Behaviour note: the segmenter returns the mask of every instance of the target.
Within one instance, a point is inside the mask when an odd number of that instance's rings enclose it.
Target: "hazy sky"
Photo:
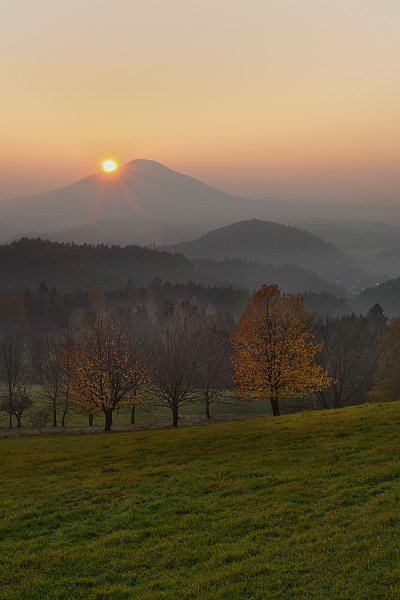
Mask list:
[[[40,191],[66,184],[97,171],[100,159],[111,154],[123,163],[137,157],[153,159],[227,190],[250,196],[285,196],[316,199],[345,198],[400,198],[400,0],[1,0],[0,35],[0,197]]]

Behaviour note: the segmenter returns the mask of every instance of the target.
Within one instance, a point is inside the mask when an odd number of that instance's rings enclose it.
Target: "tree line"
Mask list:
[[[181,254],[172,254],[154,249],[133,245],[122,247],[117,245],[109,246],[102,244],[97,245],[53,242],[49,240],[23,238],[10,244],[0,245],[0,292],[14,293],[28,287],[34,289],[42,281],[47,281],[50,288],[59,288],[69,292],[84,287],[95,287],[114,288],[122,285],[133,274],[138,285],[147,285],[156,278],[184,282],[194,279],[194,268],[191,262]]]
[[[90,312],[102,309],[108,312],[128,310],[138,314],[138,318],[147,319],[154,319],[161,304],[167,300],[176,303],[187,301],[192,303],[221,323],[227,325],[228,321],[232,323],[240,316],[250,296],[249,291],[228,286],[207,286],[193,282],[181,283],[162,282],[157,278],[147,286],[136,286],[129,277],[124,288],[110,290],[104,290],[99,287],[88,288],[84,291],[78,290],[68,293],[49,288],[45,282],[41,282],[36,289],[26,289],[23,293],[0,295],[0,331],[4,333],[17,332],[22,335],[36,335],[51,331],[57,331],[65,326],[74,314],[81,311]]]
[[[276,285],[262,287],[249,301],[238,323],[224,326],[210,313],[191,302],[166,300],[158,307],[153,320],[127,307],[108,311],[100,301],[89,310],[78,312],[60,332],[26,337],[17,333],[7,333],[0,339],[0,364],[1,410],[7,414],[9,427],[21,426],[23,416],[30,413],[33,426],[43,425],[47,412],[33,409],[35,388],[39,387],[49,409],[53,426],[65,426],[71,409],[87,414],[90,423],[96,414],[103,414],[105,431],[111,429],[115,413],[121,406],[130,406],[131,424],[135,423],[136,408],[144,403],[167,407],[171,413],[173,426],[178,426],[180,407],[190,403],[202,403],[205,415],[210,419],[212,403],[222,401],[228,391],[233,390],[245,400],[262,399],[271,402],[273,415],[279,415],[283,400],[307,398],[312,406],[320,408],[336,408],[362,402],[368,399],[396,399],[400,383],[396,369],[397,335],[400,325],[398,319],[389,323],[381,307],[377,304],[364,316],[352,315],[320,319],[307,310],[304,297],[283,293]]]

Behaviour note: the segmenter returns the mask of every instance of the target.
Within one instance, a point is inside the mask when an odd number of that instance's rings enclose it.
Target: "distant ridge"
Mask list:
[[[133,245],[124,247],[100,245],[99,246],[68,244],[39,239],[22,239],[9,244],[0,246],[0,293],[21,292],[27,288],[36,289],[41,282],[46,282],[50,289],[55,288],[66,291],[96,287],[111,289],[124,286],[130,277],[137,285],[148,285],[154,280],[177,282],[185,282],[194,279],[194,268],[191,262],[181,255],[175,255],[165,252]]]
[[[181,253],[191,259],[215,259],[219,260],[239,258],[261,262],[268,265],[298,265],[314,271],[325,278],[339,284],[342,277],[350,279],[364,275],[361,269],[354,265],[351,259],[331,244],[318,236],[301,229],[292,226],[255,219],[235,223],[230,225],[218,228],[193,241],[170,245],[165,247],[168,251]]]
[[[154,229],[155,225],[202,222],[223,221],[248,217],[256,210],[264,210],[266,205],[260,201],[248,201],[236,196],[224,193],[193,178],[170,169],[155,161],[136,159],[123,166],[114,174],[99,173],[62,188],[44,193],[0,202],[2,219],[21,231],[56,231],[92,223],[106,221],[137,224],[142,229]]]

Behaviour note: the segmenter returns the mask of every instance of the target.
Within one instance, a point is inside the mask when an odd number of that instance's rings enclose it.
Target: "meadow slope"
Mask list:
[[[182,429],[74,436],[0,439],[0,598],[5,600],[130,599],[256,599],[290,600],[294,599],[379,600],[400,598],[400,435],[400,402],[294,415]]]

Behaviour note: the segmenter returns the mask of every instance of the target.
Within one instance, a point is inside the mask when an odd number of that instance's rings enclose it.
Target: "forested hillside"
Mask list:
[[[272,222],[253,219],[232,224],[228,226],[219,228],[193,241],[167,246],[168,251],[180,252],[192,259],[207,258],[222,260],[227,258],[234,259],[239,258],[257,261],[270,265],[296,265],[308,268],[335,283],[340,280],[349,287],[356,278],[366,279],[366,275],[352,259],[329,243],[317,236],[299,228]]]
[[[375,286],[364,289],[358,296],[355,301],[356,308],[361,311],[365,311],[367,307],[377,303],[381,304],[389,316],[396,316],[400,315],[400,278],[394,278]]]
[[[106,288],[114,288],[119,286],[132,276],[138,285],[145,285],[158,278],[164,281],[187,281],[194,278],[194,267],[188,259],[180,255],[137,246],[115,246],[60,243],[46,240],[25,238],[7,245],[0,246],[0,292],[14,292],[36,287],[43,281],[51,288],[55,287],[65,290],[85,289],[95,286]]]
[[[310,270],[296,265],[284,265],[278,266],[262,264],[261,262],[241,259],[227,259],[219,261],[210,259],[192,259],[195,269],[196,281],[207,284],[225,284],[235,283],[251,290],[256,289],[266,282],[275,283],[288,293],[303,293],[308,292],[327,293],[342,297],[346,293],[344,288],[329,282]]]
[[[138,286],[146,286],[155,280],[185,283],[190,281],[207,285],[233,286],[253,290],[265,283],[277,283],[285,292],[298,293],[327,293],[342,297],[346,293],[343,287],[328,282],[308,269],[293,265],[274,266],[241,259],[220,261],[212,260],[190,260],[181,254],[174,254],[138,246],[99,245],[63,243],[48,240],[24,238],[11,244],[0,246],[0,293],[17,293],[26,289],[35,290],[43,281],[49,289],[56,288],[60,291],[66,292],[97,287],[107,290],[124,286],[129,278]]]

